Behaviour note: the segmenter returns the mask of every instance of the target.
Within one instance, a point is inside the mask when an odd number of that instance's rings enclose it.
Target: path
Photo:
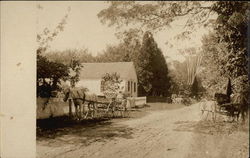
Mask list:
[[[224,151],[230,151],[230,147],[235,147],[229,145],[227,148],[217,149],[215,143],[220,142],[219,146],[221,147],[225,146],[226,140],[218,141],[219,136],[214,136],[201,130],[197,129],[197,124],[199,123],[200,113],[198,105],[193,105],[179,109],[159,111],[155,111],[144,117],[115,123],[98,124],[90,127],[82,128],[78,130],[71,131],[69,130],[67,135],[63,134],[55,139],[43,140],[37,142],[37,152],[38,158],[48,157],[59,158],[138,158],[169,158],[202,157],[218,157],[230,156],[225,154],[220,154]],[[232,157],[236,156],[231,154]]]

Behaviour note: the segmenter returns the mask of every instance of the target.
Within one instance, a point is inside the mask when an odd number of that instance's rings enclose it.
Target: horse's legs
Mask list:
[[[78,120],[78,107],[75,103],[74,105],[75,109],[75,116]]]
[[[95,103],[92,103],[92,117],[94,118],[96,114],[95,115],[96,111],[96,108]]]
[[[209,111],[207,111],[207,116],[206,114],[205,120],[207,120],[209,113]]]

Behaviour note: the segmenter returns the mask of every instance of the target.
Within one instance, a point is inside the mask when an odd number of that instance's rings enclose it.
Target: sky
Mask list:
[[[105,49],[107,45],[114,45],[119,43],[114,34],[118,31],[113,27],[109,27],[101,23],[97,16],[98,13],[103,9],[107,8],[109,4],[103,1],[85,1],[79,2],[62,1],[58,2],[54,1],[50,2],[40,2],[42,1],[36,3],[43,9],[37,9],[37,30],[39,34],[46,26],[49,30],[53,30],[67,12],[68,8],[70,8],[69,16],[63,32],[60,32],[51,44],[51,50],[55,50],[76,49],[86,48],[94,55],[101,53]],[[183,56],[179,52],[179,50],[192,47],[197,47],[201,46],[201,38],[205,31],[206,30],[201,29],[192,35],[190,40],[178,41],[173,39],[175,35],[183,29],[183,26],[179,26],[173,24],[173,26],[155,34],[154,33],[154,38],[158,45],[161,50],[163,51],[164,55],[169,57],[168,60],[176,60],[183,61]],[[166,45],[166,42],[171,42],[173,46]]]

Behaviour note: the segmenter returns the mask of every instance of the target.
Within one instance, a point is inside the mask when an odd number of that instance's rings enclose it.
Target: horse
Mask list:
[[[245,116],[247,112],[247,100],[244,96],[239,93],[233,94],[231,96],[225,95],[227,94],[215,93],[215,96],[214,96],[219,106],[220,110],[221,110],[223,106],[225,110],[226,111],[228,112],[228,116],[232,118],[234,122],[235,118],[236,118],[238,122],[238,120],[240,116],[240,114],[244,122],[245,118]]]
[[[237,121],[239,117],[240,114],[242,118],[243,123],[244,122],[246,118],[245,118],[248,114],[248,107],[249,105],[248,98],[242,94],[238,93],[237,93],[233,95],[232,96],[232,102],[236,104],[238,104],[238,106],[236,106],[237,110],[236,108],[237,114]]]
[[[226,94],[219,93],[215,93],[214,97],[216,100],[219,106],[220,105],[227,103],[230,103],[230,96],[229,96]]]
[[[79,89],[73,88],[74,89],[68,88],[64,91],[64,95],[65,94],[63,101],[66,102],[69,98],[73,100],[70,101],[73,101],[75,108],[75,114],[76,118],[81,119],[82,117],[82,113],[89,110],[89,109],[84,106],[85,100],[86,95],[84,90],[83,89]],[[83,109],[82,108],[83,105]]]
[[[205,120],[207,120],[207,119],[210,113],[211,115],[212,113],[212,120],[215,121],[216,119],[216,107],[217,103],[214,101],[210,101],[204,100],[199,103],[201,112],[201,115],[202,117],[205,112],[207,113]]]

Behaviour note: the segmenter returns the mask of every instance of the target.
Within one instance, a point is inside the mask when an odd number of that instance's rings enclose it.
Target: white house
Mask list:
[[[93,93],[99,95],[103,95],[102,90],[103,90],[101,82],[103,76],[107,73],[117,73],[119,74],[122,81],[120,85],[120,87],[124,87],[122,91],[128,93],[132,97],[137,97],[138,92],[138,82],[136,73],[135,68],[133,62],[114,62],[110,63],[82,63],[83,67],[80,74],[80,81],[76,84],[76,88],[81,86],[89,89],[89,93]]]

